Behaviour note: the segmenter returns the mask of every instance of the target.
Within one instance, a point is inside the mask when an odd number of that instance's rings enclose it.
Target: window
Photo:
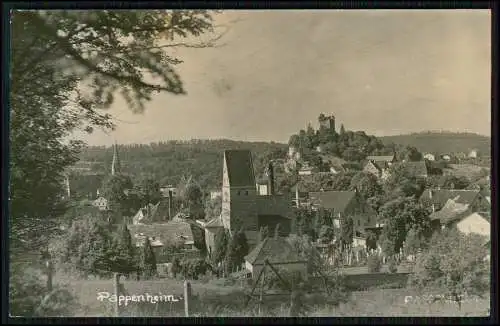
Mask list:
[[[358,220],[357,221],[358,226],[361,226],[361,222],[362,221]]]
[[[237,195],[240,195],[240,191],[237,191]]]
[[[245,195],[247,195],[248,197],[249,192],[247,191],[245,191]]]

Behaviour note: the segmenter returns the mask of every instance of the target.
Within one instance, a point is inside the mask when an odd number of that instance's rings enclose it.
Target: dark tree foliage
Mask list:
[[[228,248],[226,254],[226,271],[228,274],[234,271],[244,262],[244,258],[249,252],[249,248],[247,240],[244,232],[241,230],[235,233],[228,243]]]
[[[109,129],[114,127],[111,115],[102,109],[109,108],[119,93],[131,109],[137,112],[141,111],[154,93],[161,92],[184,94],[185,90],[173,66],[183,62],[166,51],[176,47],[214,47],[217,36],[206,42],[187,43],[183,40],[188,36],[197,37],[214,31],[211,12],[203,10],[149,10],[133,11],[111,10],[88,11],[72,10],[19,10],[11,12],[10,19],[11,25],[10,116],[10,184],[9,190],[12,245],[18,247],[23,243],[36,247],[48,243],[43,237],[53,231],[58,222],[53,220],[61,213],[60,190],[66,168],[76,162],[78,153],[82,146],[81,142],[71,140],[74,131],[92,132],[94,126]],[[148,83],[149,77],[154,77],[155,83]]]
[[[142,249],[142,253],[140,261],[140,269],[143,277],[147,279],[151,278],[155,276],[157,272],[156,257],[150,242],[149,238],[146,238],[144,245]]]

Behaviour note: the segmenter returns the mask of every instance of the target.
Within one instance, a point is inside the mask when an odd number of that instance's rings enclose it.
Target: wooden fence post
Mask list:
[[[120,276],[119,273],[114,273],[114,293],[116,297],[116,300],[114,306],[114,311],[115,317],[119,317],[120,316],[119,297],[120,294],[119,287]]]
[[[53,269],[52,262],[49,258],[46,263],[47,282],[46,285],[48,293],[49,293],[52,291],[53,287],[53,282],[52,284],[53,276]]]
[[[189,307],[191,299],[192,292],[191,289],[191,285],[189,281],[185,280],[184,283],[184,303],[185,313],[185,317],[189,317]]]

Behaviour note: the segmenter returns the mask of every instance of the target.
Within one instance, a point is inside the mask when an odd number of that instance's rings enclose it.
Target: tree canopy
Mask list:
[[[165,92],[175,94],[186,93],[179,75],[175,71],[175,66],[183,62],[166,51],[176,47],[205,47],[214,46],[219,34],[214,28],[213,12],[202,10],[147,10],[135,11],[113,10],[16,10],[11,15],[11,34],[10,97],[11,123],[10,127],[11,171],[9,195],[10,199],[12,227],[20,232],[12,232],[18,237],[30,238],[30,244],[40,245],[34,241],[40,238],[40,234],[49,232],[51,217],[59,214],[61,182],[66,168],[75,162],[82,142],[72,141],[72,133],[77,130],[91,132],[96,127],[110,129],[114,127],[113,117],[103,109],[109,108],[119,93],[133,111],[140,112],[156,92]],[[204,41],[187,42],[189,38],[199,39],[203,35],[215,35]]]

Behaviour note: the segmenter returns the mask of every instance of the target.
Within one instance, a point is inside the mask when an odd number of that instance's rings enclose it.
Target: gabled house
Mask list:
[[[164,199],[155,204],[151,204],[151,203],[140,209],[138,211],[132,220],[132,224],[146,224],[158,222],[162,222],[166,221],[170,219],[170,215],[169,215],[172,210],[171,203],[169,199]]]
[[[390,166],[391,165],[396,162],[396,158],[395,155],[384,155],[382,156],[367,156],[366,160],[375,162],[379,164],[384,163]]]
[[[478,156],[478,150],[474,149],[473,149],[469,152],[468,157],[471,158],[477,158]]]
[[[447,201],[450,199],[459,204],[467,204],[473,213],[474,212],[480,210],[485,200],[481,195],[479,190],[459,190],[437,189],[428,189],[424,191],[419,200],[423,203],[429,205],[434,213],[435,212],[443,208]]]
[[[209,257],[211,256],[214,251],[216,234],[219,232],[224,232],[224,228],[222,220],[220,216],[219,216],[207,222],[199,221],[200,226],[205,230],[205,244]]]
[[[92,202],[92,205],[102,211],[106,211],[109,210],[108,200],[107,199],[103,197],[100,197],[98,198]]]
[[[190,252],[198,252],[190,223],[170,221],[166,223],[144,224],[136,224],[128,225],[128,228],[131,234],[133,244],[137,247],[141,247],[145,244],[145,239],[148,238],[153,248],[158,264],[164,260],[163,254],[163,250],[165,247],[174,245],[179,246],[185,251]]]
[[[214,190],[210,191],[210,199],[213,200],[217,198],[222,197],[222,192],[219,190]]]
[[[245,261],[245,268],[251,273],[253,278],[258,277],[265,264],[266,259],[276,269],[282,268],[291,271],[296,271],[302,274],[305,279],[307,276],[307,261],[300,256],[296,249],[289,244],[283,237],[274,238],[268,237],[256,245],[254,249],[246,256],[244,257]]]
[[[487,214],[476,212],[471,212],[468,204],[458,204],[454,201],[450,199],[441,210],[431,214],[430,218],[435,229],[456,227],[461,232],[465,234],[475,233],[476,234],[482,235],[488,238],[490,237],[490,222]]]
[[[409,176],[410,175],[422,178],[427,178],[429,174],[427,165],[425,161],[409,161],[407,162],[401,163],[403,168]]]
[[[389,169],[395,161],[395,155],[390,156],[367,156],[367,162],[362,170],[365,172],[371,173],[381,180],[386,180],[389,175]]]
[[[431,153],[427,153],[423,155],[423,158],[426,160],[431,161],[435,161],[435,155]]]
[[[298,171],[298,174],[302,176],[303,175],[311,175],[316,172],[318,172],[316,168],[312,166],[310,166],[308,162],[304,162],[303,164]]]
[[[343,217],[353,217],[354,235],[357,237],[363,237],[365,233],[365,229],[375,226],[376,220],[376,214],[361,198],[356,191],[326,191],[322,192],[313,192],[309,193],[310,201],[313,209],[321,208],[333,213],[333,222],[336,227],[340,227],[340,222]]]

